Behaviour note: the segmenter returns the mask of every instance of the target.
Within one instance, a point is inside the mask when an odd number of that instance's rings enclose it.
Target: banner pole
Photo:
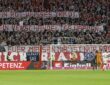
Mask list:
[[[52,64],[52,43],[50,46],[50,69],[52,70],[53,69]]]

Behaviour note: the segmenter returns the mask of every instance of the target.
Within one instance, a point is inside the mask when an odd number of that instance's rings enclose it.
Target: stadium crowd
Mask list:
[[[60,30],[62,31],[54,30],[55,31],[51,30],[46,30],[33,32],[33,31],[28,32],[20,31],[16,32],[18,31],[10,31],[12,32],[5,31],[1,32],[0,36],[0,40],[2,45],[34,45],[45,44],[43,45],[50,44],[54,44],[52,43],[56,44],[60,43],[65,44],[105,44],[110,43],[110,38],[109,40],[106,36],[106,31],[101,32],[87,31],[89,30],[85,31],[71,30],[67,29],[69,30]]]
[[[0,18],[0,26],[3,25],[19,25],[20,21],[23,21],[23,25],[41,25],[39,26],[46,25],[61,25],[65,24],[72,25],[94,26],[98,26],[103,25],[105,31],[97,32],[87,30],[86,31],[82,30],[81,31],[69,29],[69,28],[66,30],[46,30],[46,29],[39,31],[33,31],[35,32],[29,31],[30,32],[24,31],[10,31],[12,32],[5,31],[1,31],[0,34],[0,44],[3,45],[31,45],[46,44],[50,44],[54,43],[55,44],[59,43],[66,44],[109,44],[110,42],[110,40],[108,36],[107,37],[110,26],[110,1],[108,0],[15,0],[0,0],[0,12],[23,12],[55,12],[72,11],[77,12],[79,13],[79,17],[75,18],[69,17],[58,17],[58,16],[46,18],[45,17],[37,18],[39,17],[30,16],[15,18],[10,17],[4,18],[5,17]]]

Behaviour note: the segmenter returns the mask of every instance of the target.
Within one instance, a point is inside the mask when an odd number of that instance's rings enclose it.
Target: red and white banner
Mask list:
[[[59,53],[64,52],[93,52],[97,50],[103,50],[101,51],[106,50],[108,52],[110,52],[110,44],[73,44],[75,45],[71,44],[73,45],[69,44],[63,44],[59,45],[48,45],[42,46],[42,54],[43,53],[48,53],[51,52],[52,53],[61,52]],[[41,46],[4,46],[4,48],[6,51],[4,52],[10,52],[8,51],[13,52],[39,52],[40,50],[40,48]]]
[[[79,61],[83,61],[85,56],[84,57],[84,52],[95,52],[97,50],[102,50],[102,53],[103,61],[106,65],[105,64],[104,68],[109,69],[110,69],[110,44],[96,44],[90,45],[92,44],[85,44],[87,45],[83,44],[69,45],[65,44],[67,45],[54,45],[38,46],[9,46],[11,47],[6,46],[5,49],[7,49],[6,52],[0,52],[0,69],[6,70],[4,69],[6,68],[11,69],[11,68],[16,66],[19,65],[15,63],[21,62],[19,63],[26,61],[24,62],[28,61],[26,59],[27,55],[25,54],[28,52],[42,52],[40,53],[41,55],[41,61],[48,62],[51,57],[53,61],[54,62],[53,67],[59,69],[62,67],[62,68],[67,69],[91,69],[90,64],[81,64],[77,63],[77,64],[72,63],[68,63],[68,61],[71,61],[71,58]],[[22,65],[20,68],[20,69],[24,69]],[[59,62],[64,62],[63,64]],[[9,67],[11,66],[9,65],[15,65],[13,66]],[[8,55],[8,59],[7,57]],[[107,52],[104,52],[105,51]],[[9,61],[11,62],[8,62]]]
[[[73,64],[75,63],[64,63],[64,69],[92,69],[92,67],[90,63],[81,64],[79,63]]]
[[[25,52],[0,52],[0,62],[7,61],[27,61],[26,56],[27,56]]]
[[[98,50],[106,51],[105,50],[108,52],[110,52],[110,44],[62,44],[60,45],[52,45],[51,48],[52,49],[51,52],[94,52]]]
[[[64,62],[64,67],[61,68],[66,69],[93,69],[93,66],[92,68],[91,63],[76,63],[76,64],[69,62]],[[103,67],[104,69],[109,70],[110,68],[110,59]]]
[[[91,63],[74,63],[70,62],[58,61],[53,61],[53,69],[85,69],[83,70],[89,69],[93,69],[93,66],[92,68]],[[103,68],[107,70],[109,70],[110,68],[110,61],[107,61],[109,62],[105,65],[104,66]]]
[[[3,56],[5,56],[4,59],[4,61],[7,61],[7,55],[10,56],[11,61],[12,59],[13,61],[15,57],[15,61],[17,57],[18,59],[20,55],[21,56],[23,57],[19,59],[16,60],[18,60],[25,61],[26,53],[29,52],[39,52],[39,53],[41,52],[41,60],[44,61],[48,61],[50,57],[52,57],[53,56],[55,61],[67,61],[74,57],[74,59],[80,60],[84,60],[84,52],[94,52],[98,50],[100,50],[105,51],[106,49],[106,52],[110,53],[110,45],[108,44],[97,44],[99,45],[95,44],[91,45],[92,44],[85,44],[87,45],[81,44],[70,45],[64,44],[66,45],[54,45],[38,46],[8,46],[10,47],[6,46],[6,48],[5,46],[6,52],[1,52],[0,55],[0,59],[4,57]],[[104,59],[106,60],[106,56]],[[10,55],[7,54],[10,53]],[[105,55],[104,52],[103,55]],[[41,50],[40,49],[41,47]]]
[[[72,60],[70,59],[74,57],[74,58],[74,60],[84,60],[84,57],[81,56],[80,58],[80,53],[79,52],[75,54],[78,56],[75,56],[75,58],[73,54],[74,53],[68,52],[60,52],[52,53],[48,52],[50,53],[42,53],[41,57],[42,61],[48,61],[53,55],[53,59],[51,60],[58,61],[67,61]],[[81,59],[81,57],[82,57],[82,58]]]
[[[106,62],[108,61],[106,60],[110,60],[110,45],[109,44],[105,44],[101,45],[101,44],[96,45],[98,44],[90,45],[92,44],[80,45],[82,44],[78,45],[79,44],[75,45],[53,45],[49,47],[50,46],[45,47],[47,46],[42,47],[42,51],[41,60],[44,61],[48,61],[52,56],[53,59],[51,60],[58,61],[70,61],[72,59],[80,61],[83,61],[85,56],[84,53],[87,52],[96,52],[98,50],[102,50],[103,61]],[[103,51],[106,51],[106,53],[103,53]]]
[[[40,50],[40,46],[9,46],[7,47],[8,51],[9,52],[39,52]]]
[[[23,26],[17,25],[1,25],[0,27],[0,31],[4,31],[2,30],[9,31],[36,31],[41,30],[39,31],[47,29],[50,30],[68,30],[68,28],[71,30],[75,30],[79,31],[84,30],[91,30],[95,32],[103,31],[104,30],[103,26],[90,26],[76,25],[71,25],[65,24],[63,25],[41,25],[43,26],[35,25],[27,25]]]
[[[31,63],[32,62],[0,62],[0,70],[24,70],[28,69],[28,68]]]
[[[53,69],[62,69],[63,65],[63,62],[59,61],[55,61],[54,63],[53,61]]]
[[[108,52],[110,52],[110,44],[65,44],[57,45],[53,44],[55,45],[48,45],[42,46],[42,53],[47,53],[52,52],[53,53],[58,52],[62,53],[60,52],[91,52],[92,51],[93,52],[97,50],[103,50],[101,51],[106,50]],[[12,52],[39,52],[40,50],[40,45],[38,46],[4,46],[4,47],[7,53],[9,51]]]
[[[11,18],[9,17],[16,18],[20,18],[28,16],[26,17],[32,17],[33,16],[37,18],[38,17],[42,18],[42,17],[46,18],[55,17],[68,17],[75,18],[79,18],[79,13],[77,12],[70,11],[72,12],[68,11],[65,11],[61,12],[0,12],[0,18]]]

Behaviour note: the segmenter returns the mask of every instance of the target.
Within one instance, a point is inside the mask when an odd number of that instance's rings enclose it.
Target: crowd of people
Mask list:
[[[75,25],[81,25],[94,26],[98,26],[102,24],[105,24],[103,25],[108,24],[108,19],[104,19],[106,18],[99,20],[97,18],[96,22],[95,20],[91,21],[84,19],[86,20],[79,18],[73,18],[73,19],[69,17],[58,17],[44,18],[38,18],[31,16],[33,17],[30,17],[26,18],[28,17],[18,18],[0,18],[1,25],[2,24],[7,24],[12,25],[10,24],[19,25],[20,21],[23,21],[23,24],[26,25],[60,25],[64,24]]]
[[[75,20],[69,19],[67,17],[66,22],[73,22],[74,25],[75,21],[78,25],[79,24],[95,25],[103,23],[107,23],[109,21],[110,13],[110,9],[109,4],[110,4],[109,0],[88,0],[90,1],[86,0],[15,0],[17,1],[11,0],[0,0],[1,4],[0,2],[0,12],[13,12],[11,11],[18,12],[45,12],[43,11],[47,12],[51,12],[66,11],[70,11],[79,12],[80,16],[79,19]],[[4,20],[6,21],[7,20],[7,23],[9,23],[9,21],[13,23],[17,23],[15,22],[20,20],[18,19],[8,18],[8,19],[2,19],[4,22]],[[32,18],[29,20],[33,21],[35,21],[37,22],[33,24],[35,24],[38,22],[35,20],[40,20],[35,18],[34,20]],[[51,20],[55,21],[57,20],[53,20],[58,18],[54,18],[52,19]],[[51,21],[49,20],[51,19],[46,19],[46,21]],[[42,20],[45,21],[44,19],[40,19],[42,22]],[[65,21],[65,18],[62,20]],[[61,20],[60,18],[59,22]]]
[[[35,45],[44,44],[42,45],[51,44],[106,44],[110,43],[110,38],[109,40],[107,36],[106,38],[106,31],[101,32],[87,31],[89,30],[85,31],[71,30],[67,29],[69,30],[62,30],[60,31],[56,30],[52,31],[54,30],[50,30],[36,31],[37,32],[31,31],[27,32],[21,31],[10,31],[12,32],[5,31],[0,33],[0,41],[2,45],[13,45],[11,46],[16,45]]]
[[[19,12],[31,11],[32,13],[32,11],[36,12],[43,11],[76,11],[85,12],[89,13],[96,12],[96,14],[106,14],[108,6],[109,6],[109,0],[88,0],[90,1],[86,0],[15,0],[17,1],[13,0],[0,0],[1,4],[0,2],[0,11],[9,11],[11,10]]]
[[[109,37],[107,36],[110,26],[110,1],[108,0],[15,0],[0,0],[0,12],[14,12],[18,13],[27,12],[55,12],[72,11],[77,12],[79,13],[79,17],[75,18],[69,17],[57,17],[59,16],[44,18],[46,17],[37,17],[33,16],[19,17],[20,18],[14,17],[15,18],[10,17],[4,18],[5,17],[0,18],[0,26],[3,25],[19,25],[20,22],[23,21],[23,25],[41,25],[39,26],[46,25],[61,25],[65,24],[72,25],[93,26],[97,26],[104,25],[104,31],[99,32],[89,31],[91,30],[84,31],[72,30],[68,28],[67,30],[46,30],[46,29],[39,31],[34,32],[30,31],[31,32],[21,31],[10,31],[12,32],[5,31],[1,31],[0,34],[0,44],[3,45],[27,45],[52,44],[54,43],[55,44],[59,43],[64,44],[109,44],[110,42]]]

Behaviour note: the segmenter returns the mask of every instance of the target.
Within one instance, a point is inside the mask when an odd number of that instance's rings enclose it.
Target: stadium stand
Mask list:
[[[42,45],[51,44],[56,44],[59,42],[63,44],[109,44],[110,42],[110,38],[109,40],[110,34],[110,1],[108,0],[63,0],[15,0],[17,1],[11,0],[0,0],[0,14],[3,16],[0,16],[0,27],[7,25],[16,25],[21,27],[22,28],[25,26],[35,26],[51,26],[49,25],[55,26],[61,26],[60,29],[60,30],[56,27],[56,29],[55,30],[49,29],[45,29],[46,27],[42,30],[38,30],[41,28],[39,27],[39,29],[35,31],[25,31],[27,30],[15,31],[14,29],[10,31],[5,30],[6,28],[0,31],[0,45],[12,45],[10,46],[19,45],[35,45],[44,44]],[[83,26],[88,26],[88,29],[86,30],[71,29],[71,27],[72,25],[77,26],[77,25],[82,27]],[[102,26],[103,30],[104,31],[99,31],[89,30],[89,27],[94,27],[96,26]],[[11,16],[11,17],[7,14],[9,13],[20,14],[20,13],[24,14],[23,16],[15,17]],[[72,13],[76,13],[76,15],[72,16],[73,15],[65,16],[64,14],[54,15],[56,13],[61,13],[63,12],[67,12],[67,14]],[[46,16],[45,13],[52,13],[52,17],[44,17]],[[36,17],[37,12],[38,13],[41,13],[45,16]],[[68,29],[63,29],[63,26],[61,25],[67,25],[69,26]],[[26,13],[29,13],[27,16]],[[2,14],[6,14],[6,16],[4,15]],[[31,14],[34,13],[33,15]]]

